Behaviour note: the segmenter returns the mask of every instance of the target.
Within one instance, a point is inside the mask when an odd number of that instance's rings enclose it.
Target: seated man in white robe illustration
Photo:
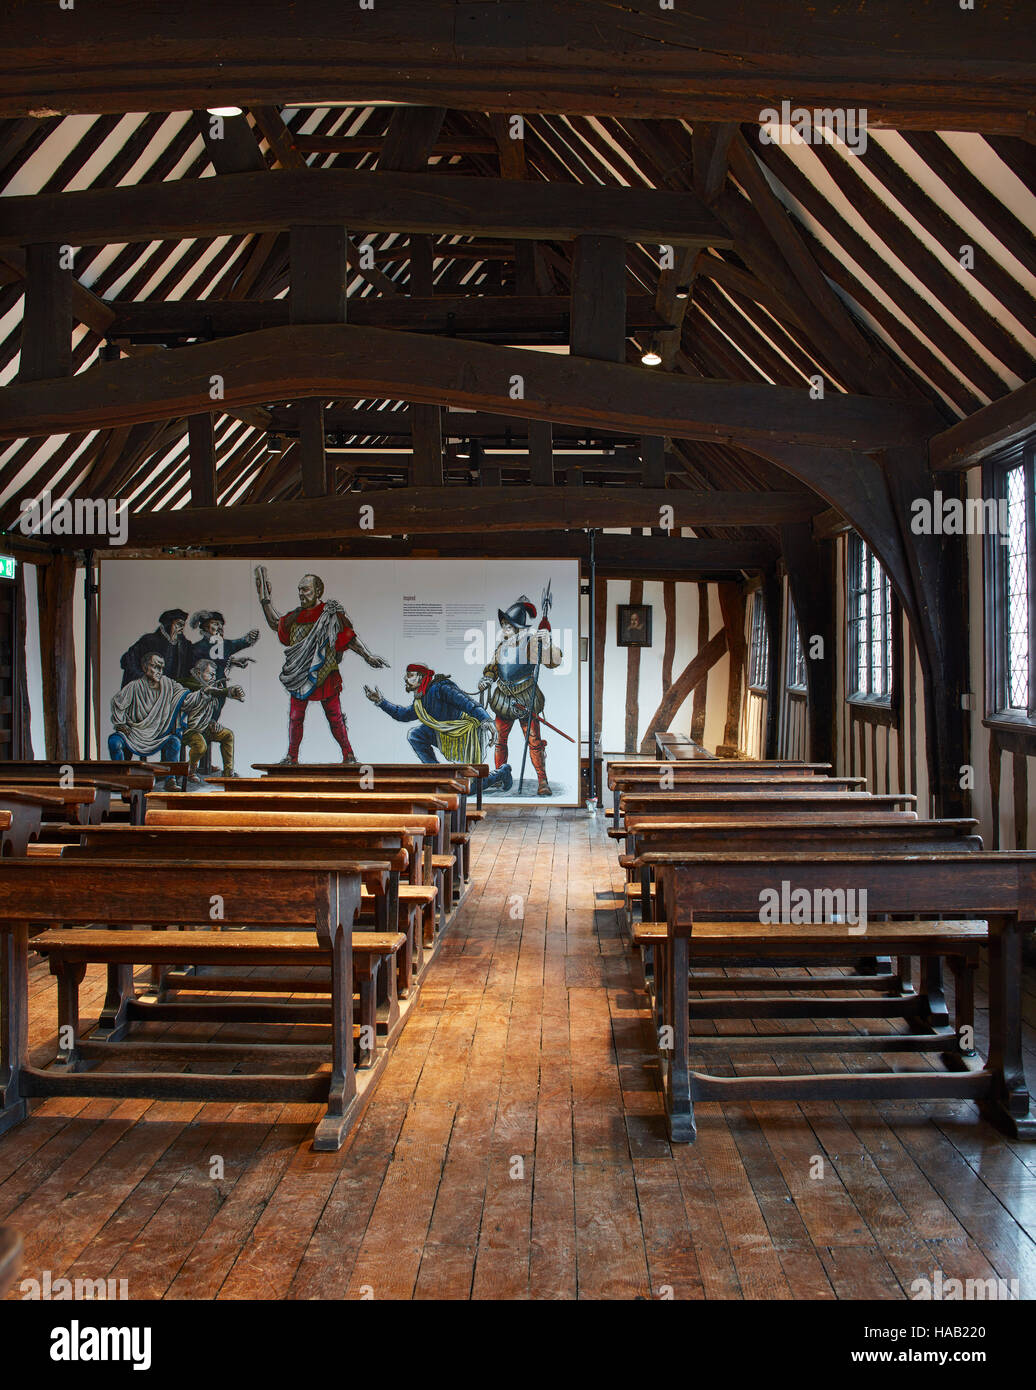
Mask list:
[[[183,738],[194,715],[207,706],[208,696],[204,690],[190,691],[164,674],[164,659],[155,653],[146,657],[143,663],[143,675],[121,688],[111,699],[111,717],[114,731],[108,738],[109,757],[114,760],[130,760],[135,756],[145,761],[156,753],[160,761],[179,761],[182,757]]]

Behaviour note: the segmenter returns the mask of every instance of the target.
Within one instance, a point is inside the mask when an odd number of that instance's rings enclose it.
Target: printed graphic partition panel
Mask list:
[[[579,799],[579,562],[568,560],[110,560],[102,562],[100,596],[101,756],[192,758],[219,775],[226,759],[239,775],[251,776],[253,763],[278,761],[294,752],[299,763],[337,761],[351,751],[359,763],[469,760],[477,754],[498,772],[487,791],[487,804],[576,804]]]

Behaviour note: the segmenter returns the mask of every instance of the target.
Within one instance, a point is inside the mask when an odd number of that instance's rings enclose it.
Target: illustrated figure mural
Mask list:
[[[191,615],[188,625],[189,629],[200,633],[200,638],[191,644],[191,667],[200,660],[208,659],[214,662],[217,681],[226,681],[228,669],[243,668],[255,659],[250,657],[242,657],[237,654],[256,644],[259,637],[259,629],[253,629],[240,638],[228,638],[224,635],[225,627],[225,616],[217,610],[200,610]]]
[[[226,699],[244,700],[244,690],[238,685],[230,685],[218,678],[217,665],[211,658],[203,657],[196,661],[184,683],[187,690],[202,697],[188,707],[182,742],[188,752],[189,764],[188,785],[203,785],[203,780],[198,774],[198,766],[212,743],[218,743],[221,749],[223,777],[237,777],[234,768],[234,733],[221,724],[219,717]]]
[[[144,662],[149,655],[156,654],[162,658],[164,671],[167,678],[180,681],[186,676],[197,657],[193,656],[192,645],[183,634],[188,615],[185,610],[174,608],[160,614],[158,628],[153,632],[144,634],[128,648],[120,660],[123,672],[122,687],[144,675]]]
[[[436,749],[444,762],[481,763],[483,754],[483,739],[488,744],[495,742],[495,729],[491,715],[452,681],[451,677],[420,663],[412,663],[405,668],[404,687],[413,700],[407,707],[389,702],[377,687],[363,686],[367,698],[392,718],[400,722],[419,722],[407,734],[408,741],[419,761],[430,764],[437,763]]]
[[[537,629],[530,629],[529,624],[537,615],[537,609],[524,593],[507,609],[498,611],[500,633],[493,659],[484,669],[478,688],[495,717],[497,736],[495,752],[496,773],[487,781],[486,790],[510,791],[513,780],[511,765],[508,761],[508,740],[514,721],[518,720],[529,756],[538,778],[537,796],[553,795],[547,777],[545,757],[546,741],[542,736],[540,724],[545,702],[539,679],[541,670],[555,668],[563,662],[563,653],[553,640],[548,616],[551,604],[549,584],[541,602],[542,613]]]
[[[298,583],[299,607],[281,616],[272,606],[270,581],[265,565],[254,569],[257,592],[267,622],[287,649],[280,679],[290,697],[287,755],[280,762],[285,765],[296,765],[302,738],[306,711],[310,703],[318,701],[322,705],[332,734],[341,749],[343,764],[356,762],[341,707],[342,679],[339,670],[340,659],[348,649],[361,656],[371,668],[388,667],[387,660],[370,652],[357,635],[343,606],[334,599],[323,600],[324,582],[314,574],[305,574]]]
[[[193,691],[164,673],[164,659],[155,652],[144,658],[142,676],[123,686],[112,698],[110,708],[113,731],[108,740],[109,756],[114,761],[130,760],[135,756],[145,761],[156,753],[160,761],[177,761],[181,759],[184,736],[191,727],[205,721],[210,707],[211,695],[201,685]],[[194,785],[203,785],[196,776]]]

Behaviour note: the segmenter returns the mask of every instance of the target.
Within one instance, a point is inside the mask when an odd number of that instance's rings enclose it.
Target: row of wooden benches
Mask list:
[[[481,815],[465,803],[485,768],[453,766],[410,774],[411,769],[374,767],[363,791],[353,769],[326,770],[287,791],[273,776],[258,786],[199,795],[148,793],[145,824],[43,825],[25,857],[9,857],[0,871],[0,1131],[22,1118],[33,1096],[78,1094],[223,1099],[312,1100],[326,1104],[314,1143],[320,1148],[338,1147],[358,1111],[356,1066],[372,1068],[402,1024],[401,999],[408,999],[463,887],[471,827]],[[330,1044],[179,1042],[141,1038],[134,1025],[147,1020],[169,1023],[330,1025]],[[27,983],[30,948],[48,957],[58,982],[58,1058],[50,1068],[32,1067],[27,1056]],[[107,966],[108,988],[98,1028],[89,1038],[81,1035],[78,994],[87,965],[93,961]],[[113,1059],[192,1065],[191,1072],[95,1070]],[[132,973],[139,966],[151,966],[150,987],[138,996]],[[279,1069],[299,1061],[319,1064],[301,1077]],[[261,1075],[242,1075],[235,1068],[257,1062],[271,1064]],[[233,997],[267,994],[319,996],[310,1000]],[[78,775],[103,780],[107,768],[93,764]]]
[[[912,796],[873,797],[821,765],[712,760],[611,763],[608,774],[616,818],[610,834],[623,843],[627,904],[635,943],[643,948],[653,995],[670,1133],[675,1140],[694,1139],[694,1100],[972,1097],[1005,1131],[1030,1138],[1036,1133],[1021,1054],[1021,940],[1036,920],[1036,853],[984,853],[973,820],[919,820]],[[691,1067],[693,1055],[854,1054],[842,1072],[723,1076]],[[989,947],[989,1056],[979,1063],[974,1046],[974,977],[982,947]],[[944,1071],[856,1071],[861,1054],[888,1054],[936,1053],[946,1065]],[[831,1020],[883,1020],[886,1032],[833,1031]],[[798,1020],[813,1031],[758,1032],[763,1020]],[[956,975],[955,1017],[951,1022],[943,984],[944,962]],[[710,1021],[747,1020],[741,1033],[704,1033]],[[895,1017],[907,1021],[906,1033],[887,1027]],[[832,964],[843,972],[832,976],[812,973]],[[913,960],[920,960],[920,988],[913,981]]]

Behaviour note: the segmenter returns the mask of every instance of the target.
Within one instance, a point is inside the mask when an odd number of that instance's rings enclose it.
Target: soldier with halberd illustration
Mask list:
[[[546,774],[545,756],[546,740],[541,736],[540,718],[545,702],[538,678],[541,669],[553,669],[563,662],[563,653],[553,640],[548,616],[551,600],[548,584],[541,606],[542,611],[537,629],[530,629],[530,622],[537,617],[536,607],[524,593],[509,608],[497,611],[501,635],[490,663],[485,666],[478,688],[496,723],[495,772],[487,783],[487,790],[509,791],[513,781],[508,760],[508,737],[516,719],[527,743],[528,753],[538,778],[537,796],[553,795]]]

